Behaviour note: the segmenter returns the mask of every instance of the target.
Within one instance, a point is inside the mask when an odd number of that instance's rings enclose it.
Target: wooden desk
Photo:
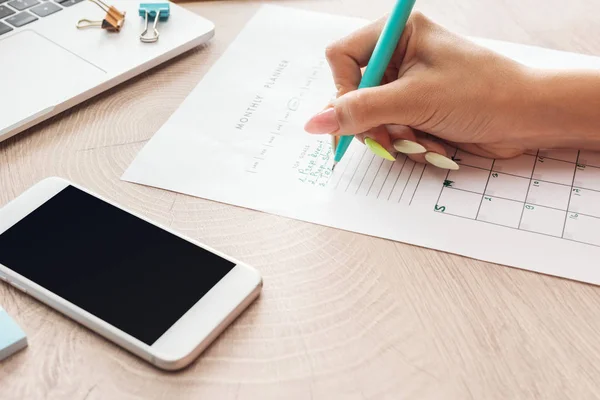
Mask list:
[[[189,3],[185,6],[215,21],[218,30],[212,42],[0,145],[0,206],[6,203],[39,180],[50,175],[63,176],[257,267],[265,277],[264,295],[191,367],[179,373],[163,373],[5,284],[0,284],[0,302],[29,334],[29,349],[0,364],[0,399],[12,399],[401,399],[587,399],[600,397],[600,288],[472,260],[465,258],[322,227],[123,182],[118,179],[142,147],[194,87],[260,5],[269,1],[230,1]],[[416,8],[458,33],[494,38],[600,55],[600,3],[587,0],[571,0],[568,7],[559,0],[420,0]],[[291,0],[272,3],[374,19],[390,9],[393,0]]]

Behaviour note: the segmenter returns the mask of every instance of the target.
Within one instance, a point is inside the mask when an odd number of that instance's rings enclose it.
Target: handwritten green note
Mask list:
[[[305,145],[299,155],[297,161],[293,164],[293,168],[297,173],[297,179],[301,182],[309,185],[316,186],[325,187],[331,178],[332,172],[331,168],[333,155],[331,144],[324,140],[319,140],[312,144]]]

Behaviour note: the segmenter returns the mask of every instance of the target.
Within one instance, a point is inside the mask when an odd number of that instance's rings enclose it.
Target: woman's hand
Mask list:
[[[528,149],[535,149],[545,144],[542,129],[544,122],[540,121],[535,104],[540,77],[535,71],[451,33],[435,24],[419,13],[411,16],[387,70],[381,86],[357,90],[362,75],[361,70],[368,62],[386,20],[380,20],[331,45],[327,50],[327,55],[339,96],[322,112],[313,117],[304,127],[308,133],[342,135],[355,134],[362,142],[367,136],[378,143],[366,142],[373,151],[381,153],[378,144],[391,153],[402,152],[419,162],[429,162],[439,167],[453,169],[459,168],[447,155],[439,139],[472,153],[486,157],[505,158],[516,156]]]

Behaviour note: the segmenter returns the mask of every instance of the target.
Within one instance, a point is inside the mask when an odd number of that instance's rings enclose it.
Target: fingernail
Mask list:
[[[406,154],[418,154],[426,152],[426,148],[420,144],[409,140],[400,139],[393,142],[394,148],[399,152]]]
[[[382,147],[379,143],[372,139],[368,137],[364,139],[364,142],[374,154],[383,158],[391,161],[395,161],[395,159],[386,149]]]
[[[305,131],[309,133],[320,134],[326,134],[331,133],[339,129],[339,125],[334,108],[329,108],[312,117],[305,125]]]
[[[431,164],[439,168],[446,169],[455,170],[459,170],[459,165],[449,158],[442,155],[438,153],[430,152],[425,153],[425,159]]]

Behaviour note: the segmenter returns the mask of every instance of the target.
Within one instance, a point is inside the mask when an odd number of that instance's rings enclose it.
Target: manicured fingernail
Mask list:
[[[437,153],[431,152],[425,153],[425,158],[428,162],[437,167],[444,169],[457,170],[459,169],[459,165],[449,158]]]
[[[393,142],[394,148],[399,152],[406,154],[418,154],[426,152],[426,148],[420,144],[409,140],[400,139]]]
[[[312,117],[305,125],[305,131],[309,133],[320,134],[326,134],[331,133],[339,129],[339,125],[334,108],[329,108]]]
[[[383,158],[391,161],[395,161],[395,159],[386,149],[382,147],[379,143],[372,139],[368,137],[364,139],[364,142],[374,154]]]

